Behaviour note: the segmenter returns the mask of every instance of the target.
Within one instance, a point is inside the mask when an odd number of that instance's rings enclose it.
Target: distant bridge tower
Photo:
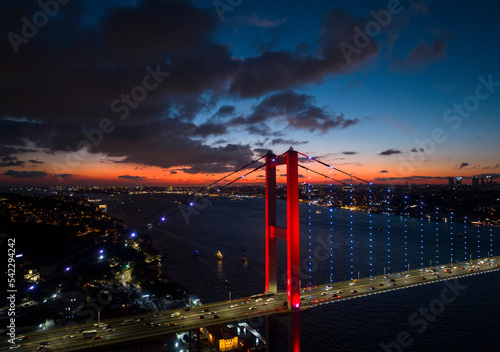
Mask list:
[[[265,260],[266,274],[265,291],[268,293],[277,293],[277,239],[280,238],[287,241],[287,296],[288,308],[291,310],[300,310],[300,258],[299,235],[299,194],[298,171],[298,153],[291,148],[284,155],[278,158],[270,152],[266,156],[266,255]],[[287,228],[277,227],[276,204],[276,165],[287,165]]]

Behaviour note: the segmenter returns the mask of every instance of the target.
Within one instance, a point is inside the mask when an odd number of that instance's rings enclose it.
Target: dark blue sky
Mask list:
[[[442,182],[447,176],[500,175],[500,94],[498,4],[494,1],[469,2],[417,1],[238,1],[62,1],[53,1],[45,9],[33,1],[4,1],[1,6],[0,117],[0,184],[73,184],[136,182],[162,184],[206,181],[270,150],[280,153],[292,146],[365,178],[379,182]]]

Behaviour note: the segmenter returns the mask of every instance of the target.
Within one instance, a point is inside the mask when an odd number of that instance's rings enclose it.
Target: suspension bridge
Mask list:
[[[290,351],[300,351],[300,311],[365,297],[444,281],[450,295],[455,294],[460,289],[456,280],[463,277],[500,271],[500,257],[495,256],[493,226],[480,229],[472,226],[451,211],[446,218],[452,224],[445,235],[441,230],[442,210],[434,208],[431,214],[428,206],[418,199],[411,199],[409,195],[402,196],[399,205],[403,211],[403,227],[391,225],[393,195],[390,188],[377,185],[302,153],[290,149],[281,155],[268,154],[252,162],[198,190],[197,196],[206,197],[211,187],[220,184],[219,188],[226,187],[261,169],[265,169],[266,188],[265,201],[265,229],[261,232],[265,238],[265,274],[262,294],[256,296],[211,303],[187,311],[176,309],[156,315],[132,316],[106,321],[115,327],[113,332],[108,333],[100,340],[64,340],[69,333],[67,328],[51,329],[49,338],[54,350],[67,351],[107,348],[114,345],[175,332],[197,329],[212,325],[239,321],[261,316],[268,316],[268,333],[267,350],[275,351],[277,316],[286,316],[290,339],[288,346]],[[313,235],[310,227],[313,216],[310,205],[314,203],[314,189],[311,185],[311,174],[315,174],[342,186],[343,198],[340,203],[345,219],[344,230],[349,232],[342,253],[334,245],[335,226],[333,214],[339,206],[333,196],[324,196],[322,207],[327,213],[330,248],[323,263],[327,263],[330,273],[328,282],[313,283],[315,254],[311,247]],[[286,226],[279,226],[276,200],[277,166],[286,166]],[[278,281],[277,260],[278,240],[286,241],[286,289],[282,292]],[[301,201],[307,208],[307,254],[301,263],[299,210]],[[180,202],[168,205],[155,214],[168,217],[189,209],[193,195],[191,194]],[[363,239],[357,239],[354,229],[356,225],[354,214],[362,211],[366,216],[363,229],[366,233]],[[48,337],[42,333],[35,333],[30,341],[22,346],[18,351],[29,350]],[[342,264],[346,272],[343,281],[334,276],[333,267]],[[357,188],[353,183],[335,179],[331,176],[334,171],[360,183]],[[302,199],[300,195],[299,169],[306,170],[308,181],[302,184]],[[362,260],[355,249],[361,240],[366,241]],[[310,166],[314,163],[327,168],[328,172],[317,171]],[[374,273],[380,262],[384,258],[384,273]],[[410,269],[409,251],[414,260],[420,261]],[[93,324],[81,324],[78,329],[91,329]],[[230,181],[226,179],[242,172],[246,172]],[[399,252],[393,247],[398,237]],[[166,211],[176,205],[176,209],[165,215]],[[326,192],[333,193],[333,189],[326,186]],[[410,211],[414,220],[410,225]],[[361,268],[364,273],[362,278],[359,273]],[[154,321],[154,329],[148,324]]]

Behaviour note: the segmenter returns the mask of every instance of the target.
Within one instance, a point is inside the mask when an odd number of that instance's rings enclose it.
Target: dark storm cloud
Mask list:
[[[284,133],[280,131],[274,131],[269,127],[263,123],[262,123],[258,125],[250,125],[245,127],[245,131],[250,134],[253,134],[263,136],[270,136],[279,137],[284,136]],[[238,118],[230,122],[230,125],[245,125],[247,120],[246,119],[242,117],[243,118]]]
[[[48,175],[46,172],[42,171],[19,171],[9,170],[2,175],[4,175],[9,176],[13,178],[23,178],[23,179],[27,178],[31,178],[36,179],[43,178]]]
[[[14,156],[6,155],[7,156],[2,156],[0,159],[0,167],[17,166],[22,166],[26,163],[23,161],[18,160],[18,158]]]
[[[359,123],[359,119],[346,119],[343,114],[337,115],[315,105],[315,100],[313,96],[306,94],[301,94],[291,90],[288,90],[269,95],[258,104],[250,115],[246,117],[241,117],[234,119],[230,122],[233,125],[255,125],[274,120],[279,120],[286,123],[287,127],[298,130],[319,131],[325,133],[332,129],[343,128]]]
[[[0,90],[2,97],[0,108],[0,156],[33,151],[52,153],[77,149],[78,143],[89,139],[82,132],[98,128],[103,118],[111,118],[114,130],[93,146],[91,153],[101,152],[111,157],[123,157],[124,162],[164,167],[204,165],[208,163],[226,163],[239,158],[246,162],[254,155],[249,145],[231,145],[212,147],[205,144],[204,138],[226,134],[229,127],[242,126],[248,133],[281,137],[283,132],[256,125],[260,114],[286,107],[289,115],[274,115],[273,119],[282,119],[290,128],[324,132],[334,128],[344,128],[357,122],[315,106],[313,97],[288,91],[269,95],[248,118],[243,117],[240,125],[215,124],[218,119],[235,117],[235,106],[223,105],[213,116],[216,120],[197,124],[192,122],[201,113],[210,113],[221,97],[253,97],[283,89],[321,81],[326,76],[344,72],[348,67],[339,46],[342,41],[352,41],[354,27],[364,21],[352,17],[341,10],[327,11],[316,43],[303,43],[293,51],[266,51],[256,57],[238,58],[227,47],[213,41],[219,22],[210,9],[196,8],[188,1],[141,1],[134,7],[109,7],[101,17],[89,22],[78,0],[69,2],[28,43],[18,45],[19,53],[15,54],[7,38],[9,32],[19,33],[22,23],[20,19],[41,10],[36,2],[7,0],[0,4],[0,37],[4,38],[4,45],[0,45]],[[144,78],[153,71],[169,73],[155,89],[147,91],[147,97],[130,110],[129,116],[123,119],[111,107],[116,101],[124,106],[123,97],[130,97],[134,88],[144,86]],[[353,60],[359,64],[377,53],[379,47],[373,42]],[[27,119],[23,121],[11,121],[10,117]],[[319,49],[315,53],[311,49],[314,45]],[[277,38],[281,29],[275,28]],[[57,174],[72,172],[59,170]]]
[[[363,24],[368,19],[355,19],[349,14],[339,9],[326,11],[322,19],[321,33],[318,38],[319,51],[314,55],[308,54],[301,55],[292,51],[283,50],[279,51],[265,51],[260,56],[244,59],[240,69],[233,79],[230,90],[232,94],[243,97],[251,97],[260,96],[268,92],[289,88],[320,81],[326,76],[343,73],[353,65],[361,63],[378,53],[378,45],[373,41],[358,54],[353,56],[351,64],[347,62],[340,45],[342,42],[353,43],[355,34],[354,28]]]
[[[259,156],[265,155],[269,152],[274,152],[270,149],[264,148],[255,148],[253,151]]]
[[[46,121],[62,121],[97,120],[109,111],[110,103],[143,82],[147,66],[154,68],[159,65],[163,71],[169,71],[168,83],[160,84],[136,110],[142,120],[154,118],[176,104],[178,112],[188,117],[200,109],[201,94],[208,89],[215,91],[219,84],[225,82],[236,65],[226,47],[211,42],[209,36],[215,29],[215,21],[209,11],[195,8],[184,2],[141,1],[136,8],[112,8],[92,27],[86,26],[81,17],[81,9],[78,1],[71,1],[60,11],[60,21],[51,21],[28,44],[19,46],[20,51],[16,56],[9,45],[4,45],[0,48],[2,79],[0,86],[6,102],[0,106],[0,116],[26,116]],[[26,8],[23,2],[12,1],[0,11],[0,18],[5,25],[0,31],[1,34],[19,31],[19,14],[33,13],[33,9]]]
[[[213,116],[213,118],[222,118],[234,115],[236,110],[235,106],[229,105],[222,105]]]
[[[378,155],[387,156],[395,154],[399,154],[403,153],[399,150],[394,149],[390,148],[392,149],[388,149],[379,153],[378,154]]]
[[[143,176],[137,176],[125,175],[121,175],[116,178],[123,179],[124,179],[136,181],[140,181],[147,180],[147,177]]]
[[[193,132],[193,135],[197,136],[206,137],[212,135],[222,135],[226,133],[227,131],[227,127],[222,124],[208,123],[204,123],[198,126],[197,126]]]

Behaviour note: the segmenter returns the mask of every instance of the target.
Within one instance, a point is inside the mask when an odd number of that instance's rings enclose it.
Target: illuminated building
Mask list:
[[[212,345],[218,351],[230,351],[238,348],[238,336],[235,331],[227,327],[227,325],[218,325],[214,326],[206,327],[207,333],[208,331],[209,340]]]

